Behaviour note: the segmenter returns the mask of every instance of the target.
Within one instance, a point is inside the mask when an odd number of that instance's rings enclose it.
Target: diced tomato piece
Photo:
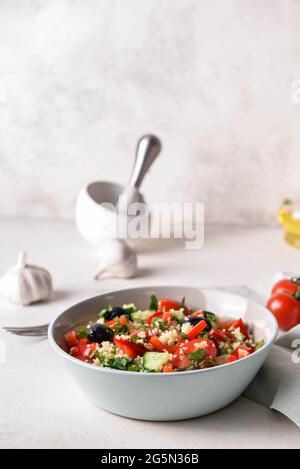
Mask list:
[[[127,325],[128,321],[128,317],[125,315],[118,317],[109,321],[104,322],[105,326],[113,328],[117,323],[122,325],[123,326]]]
[[[99,344],[96,342],[94,342],[90,344],[89,351],[89,355],[97,348]]]
[[[171,363],[168,363],[163,366],[163,370],[161,371],[166,372],[171,372],[173,371],[173,367]]]
[[[217,320],[216,321],[216,325],[221,329],[228,329],[233,325],[234,321],[229,321],[225,322]]]
[[[254,352],[253,351],[253,348],[250,347],[246,345],[242,344],[238,346],[236,350],[241,349],[249,352],[250,353]]]
[[[184,341],[177,345],[174,351],[173,362],[173,367],[183,369],[188,367],[192,362],[187,355],[195,352],[200,349],[206,352],[205,360],[211,360],[215,358],[217,354],[217,350],[216,346],[212,340],[208,339],[201,338],[197,338],[187,342]]]
[[[243,319],[239,319],[235,321],[234,321],[230,327],[230,328],[235,329],[239,327],[241,332],[244,336],[246,340],[249,339],[249,335],[248,332],[247,327],[243,321],[241,320]]]
[[[183,347],[184,353],[192,353],[200,349],[205,350],[206,354],[206,358],[207,360],[211,360],[215,358],[217,354],[217,348],[215,344],[212,340],[208,339],[201,338],[197,338],[195,339],[183,344]]]
[[[193,327],[187,335],[187,337],[191,340],[193,339],[201,332],[207,327],[207,324],[205,320],[201,320]]]
[[[133,356],[142,355],[146,352],[146,348],[141,344],[136,343],[126,339],[118,338],[114,335],[114,343],[126,353],[130,356]]]
[[[69,347],[73,347],[77,345],[78,343],[78,341],[76,333],[73,329],[72,331],[67,332],[64,336],[65,339],[69,346]]]
[[[237,354],[238,358],[243,358],[249,355],[249,354],[253,353],[253,349],[245,345],[240,345],[240,346],[236,348],[234,352]]]
[[[147,324],[150,325],[153,319],[153,318],[157,317],[162,318],[162,313],[158,312],[156,312],[154,313],[146,319]]]
[[[83,338],[78,341],[78,345],[75,346],[70,349],[70,354],[75,357],[81,360],[85,360],[88,356],[90,353],[90,347],[87,347],[88,343],[89,345],[89,341],[87,338]]]
[[[235,355],[231,354],[233,355],[230,355],[227,359],[225,363],[230,363],[238,360],[239,358]]]
[[[204,315],[204,314],[203,310],[198,310],[188,315],[191,317],[196,317],[200,315],[200,316]]]
[[[209,333],[211,337],[221,340],[225,340],[229,338],[230,338],[230,334],[227,332],[223,331],[219,329],[216,329],[212,328]]]
[[[192,363],[192,361],[185,355],[178,352],[179,353],[174,354],[173,359],[173,366],[174,368],[185,369],[189,367]]]
[[[122,345],[122,347],[121,347],[125,354],[132,358],[135,358],[138,354],[133,348],[128,345]]]
[[[172,318],[172,313],[168,311],[164,311],[162,315],[162,319],[167,322],[171,320]]]
[[[69,352],[70,354],[71,355],[77,358],[79,355],[79,350],[78,346],[74,346],[73,348],[72,346]]]
[[[230,356],[226,361],[226,363],[229,363],[238,360],[247,356],[253,353],[253,349],[245,345],[240,345],[234,350]]]
[[[181,303],[177,301],[170,299],[160,299],[158,303],[158,311],[160,312],[167,311],[167,312],[171,310],[171,309],[178,310],[182,307]],[[189,315],[191,311],[185,306],[184,305],[185,314]]]
[[[162,352],[165,350],[165,345],[160,341],[158,337],[154,336],[153,335],[150,339],[149,343],[152,345],[155,350]]]
[[[83,338],[81,339],[80,339],[78,344],[79,352],[79,353],[83,359],[86,358],[89,354],[89,352],[90,348],[86,346],[89,344],[89,340],[87,338]]]

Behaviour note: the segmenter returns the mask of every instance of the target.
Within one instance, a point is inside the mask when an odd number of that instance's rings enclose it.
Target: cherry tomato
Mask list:
[[[274,284],[272,289],[271,292],[271,296],[282,291],[291,293],[292,294],[296,293],[296,292],[300,285],[300,277],[294,277],[290,279],[284,279],[280,280]]]
[[[214,359],[217,354],[217,348],[215,344],[212,340],[203,338],[198,338],[191,340],[186,344],[183,345],[183,349],[184,349],[186,354],[188,353],[192,353],[200,349],[201,351],[201,349],[205,350],[206,354],[206,360],[210,360]]]
[[[208,339],[201,338],[197,338],[186,342],[182,342],[178,344],[174,351],[173,363],[173,367],[182,369],[187,368],[192,362],[187,355],[195,352],[198,350],[204,350],[206,353],[205,360],[211,360],[215,358],[217,354],[217,350],[216,346],[212,340]]]
[[[294,296],[288,293],[284,292],[278,292],[271,296],[266,305],[269,310],[273,313],[276,318],[278,322],[279,328],[286,331],[290,329],[296,325],[300,322],[300,300]]]
[[[181,303],[173,300],[171,299],[160,299],[158,303],[158,311],[161,312],[166,311],[170,311],[171,309],[178,310],[182,307]],[[184,305],[185,314],[190,314],[191,311],[186,307]]]

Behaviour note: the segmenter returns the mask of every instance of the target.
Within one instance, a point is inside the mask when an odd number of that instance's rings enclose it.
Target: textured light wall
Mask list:
[[[163,141],[164,149],[142,188],[150,201],[190,200],[204,201],[206,205],[206,219],[210,222],[272,223],[277,207],[284,195],[300,196],[300,106],[291,101],[291,82],[300,75],[300,2],[293,0],[146,0],[26,0],[0,0],[0,214],[51,217],[72,217],[74,200],[81,186],[95,179],[126,181],[130,173],[136,139],[145,132],[156,132]]]

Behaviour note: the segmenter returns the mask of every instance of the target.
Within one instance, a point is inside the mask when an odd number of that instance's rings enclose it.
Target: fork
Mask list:
[[[38,337],[45,337],[48,335],[48,331],[49,323],[41,325],[37,326],[19,327],[3,327],[3,329],[15,335],[21,336]]]

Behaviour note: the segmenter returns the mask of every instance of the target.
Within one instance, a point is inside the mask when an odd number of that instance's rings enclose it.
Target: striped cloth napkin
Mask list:
[[[279,333],[278,337],[270,352],[268,357],[263,366],[250,385],[244,393],[245,397],[254,400],[267,407],[279,411],[300,427],[300,324],[285,333]],[[280,272],[274,277],[273,282],[257,284],[250,288],[245,286],[227,287],[222,289],[242,295],[260,303],[264,305],[269,294],[271,285],[277,280],[281,278],[288,278],[296,275],[288,272]]]

